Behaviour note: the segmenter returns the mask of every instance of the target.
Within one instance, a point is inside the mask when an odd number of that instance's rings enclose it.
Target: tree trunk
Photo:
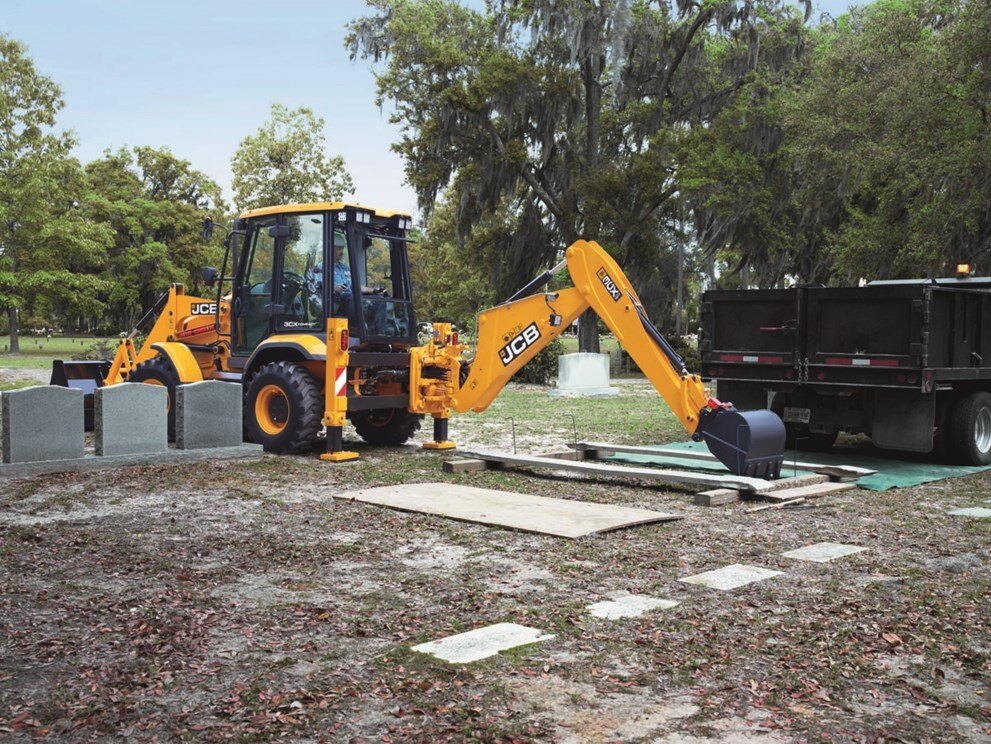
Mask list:
[[[675,333],[678,338],[682,337],[683,304],[684,268],[684,244],[682,240],[679,240],[678,247],[677,276],[677,312],[675,324]]]
[[[8,309],[8,322],[10,334],[10,341],[9,352],[12,354],[19,354],[19,342],[17,309],[12,307]]]
[[[598,316],[594,310],[590,309],[582,314],[579,319],[579,351],[591,353],[600,353],[600,348],[598,328]]]

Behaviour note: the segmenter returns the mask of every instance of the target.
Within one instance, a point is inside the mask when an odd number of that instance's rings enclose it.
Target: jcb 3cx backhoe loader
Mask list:
[[[433,439],[422,446],[442,450],[456,446],[448,438],[448,419],[452,412],[484,411],[513,375],[585,311],[592,307],[630,354],[696,441],[702,440],[733,474],[777,478],[783,459],[785,432],[781,419],[769,411],[740,411],[709,396],[701,383],[648,319],[637,295],[617,263],[595,242],[578,241],[568,248],[563,262],[522,287],[511,299],[479,315],[477,350],[471,362],[450,324],[435,323],[430,341],[418,345],[408,268],[409,216],[345,203],[320,203],[256,209],[242,214],[227,235],[223,269],[204,268],[204,282],[217,290],[214,298],[188,297],[181,285],[173,285],[119,347],[113,362],[57,363],[53,381],[80,387],[136,382],[166,386],[172,404],[177,386],[208,379],[242,384],[246,436],[278,454],[308,449],[326,426],[326,460],[356,459],[357,453],[344,451],[341,432],[348,418],[363,439],[374,444],[400,445],[416,432],[424,415],[433,416]],[[541,291],[566,264],[575,286],[552,292]],[[134,341],[142,331],[148,336],[139,349]],[[213,226],[207,221],[203,236],[208,239]]]

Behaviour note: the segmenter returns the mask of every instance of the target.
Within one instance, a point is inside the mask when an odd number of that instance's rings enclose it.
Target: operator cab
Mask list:
[[[240,250],[235,250],[235,287],[232,297],[232,344],[234,357],[248,357],[261,341],[275,334],[323,335],[328,317],[348,319],[350,347],[357,350],[404,349],[415,343],[416,329],[408,267],[407,243],[412,221],[408,215],[341,203],[322,203],[257,209],[242,214],[234,224]]]

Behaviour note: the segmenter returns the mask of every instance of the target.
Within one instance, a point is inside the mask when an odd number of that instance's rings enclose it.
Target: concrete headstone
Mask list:
[[[0,393],[0,427],[2,435],[3,462],[9,464],[80,458],[84,456],[84,395],[81,390],[57,386],[39,386]]]
[[[615,396],[619,394],[619,388],[610,387],[610,372],[609,355],[579,352],[560,356],[557,389],[551,391],[551,395],[568,396]]]
[[[734,564],[729,566],[696,575],[677,579],[681,582],[699,585],[724,591],[733,589],[780,575],[784,572],[759,567],[739,564]]]
[[[108,456],[165,452],[168,448],[168,394],[165,387],[147,384],[124,383],[96,389],[94,405],[95,431],[95,455]]]
[[[865,551],[868,548],[852,545],[825,542],[814,544],[781,554],[785,557],[797,560],[824,563],[843,557]]]
[[[970,507],[966,508],[961,508],[950,511],[949,514],[955,516],[963,516],[973,518],[991,518],[991,509],[980,507]]]
[[[668,609],[678,605],[677,601],[663,599],[642,595],[636,595],[623,592],[613,595],[611,600],[599,602],[586,607],[593,616],[605,619],[617,619],[640,616],[649,611],[660,609]]]
[[[180,449],[194,449],[208,447],[231,447],[241,445],[243,436],[242,423],[242,388],[240,384],[215,381],[205,381],[177,387],[176,434],[176,446]]]
[[[540,630],[513,623],[499,623],[415,646],[412,650],[435,656],[451,663],[468,663],[493,656],[501,651],[554,638],[552,634],[543,634]]]

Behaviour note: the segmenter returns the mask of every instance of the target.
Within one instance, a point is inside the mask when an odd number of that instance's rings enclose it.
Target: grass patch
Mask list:
[[[114,346],[118,339],[114,338],[86,337],[45,337],[21,336],[19,340],[20,353],[16,355],[9,354],[10,340],[9,336],[0,336],[0,369],[50,369],[53,361],[57,359],[68,359],[102,341]]]

